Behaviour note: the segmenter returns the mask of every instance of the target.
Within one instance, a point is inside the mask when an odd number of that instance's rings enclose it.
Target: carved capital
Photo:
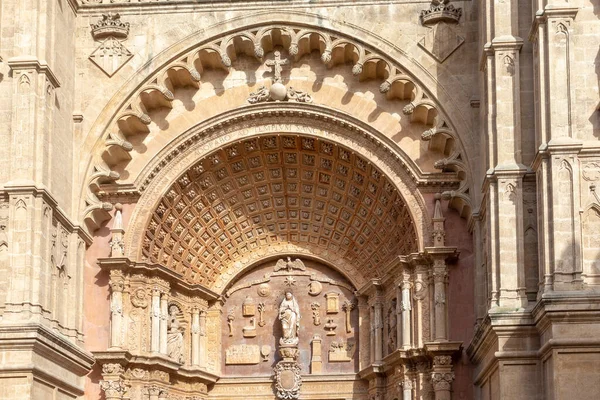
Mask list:
[[[447,391],[451,390],[451,386],[453,379],[454,381],[455,376],[454,372],[441,373],[439,372],[433,372],[431,376],[434,390],[437,391]]]
[[[448,366],[452,365],[452,360],[451,356],[447,355],[443,355],[439,356],[434,356],[433,358],[433,362],[434,366]]]
[[[123,396],[127,390],[127,385],[121,380],[100,380],[100,387],[104,392],[106,400],[122,400]]]
[[[102,374],[103,376],[108,375],[121,375],[124,371],[123,367],[121,364],[113,363],[109,363],[102,365]]]

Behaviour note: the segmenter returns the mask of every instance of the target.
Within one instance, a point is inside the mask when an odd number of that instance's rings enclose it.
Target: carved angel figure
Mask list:
[[[177,317],[179,310],[176,305],[171,305],[169,309],[168,329],[167,336],[167,353],[169,357],[180,363],[184,363],[183,356],[183,343],[184,339],[183,336],[183,332],[181,328]]]
[[[279,319],[282,325],[283,335],[280,342],[287,344],[294,344],[298,343],[298,331],[300,324],[300,313],[298,304],[294,296],[290,291],[286,291],[283,299],[279,307]]]
[[[301,271],[305,271],[307,269],[306,268],[302,261],[299,259],[292,261],[291,257],[287,257],[287,260],[280,259],[277,262],[274,269],[275,272],[282,270],[287,270],[287,272],[292,272],[292,270],[296,269]]]

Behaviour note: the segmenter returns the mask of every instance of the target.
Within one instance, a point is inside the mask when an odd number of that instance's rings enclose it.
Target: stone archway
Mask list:
[[[230,322],[251,316],[226,309],[239,299],[229,297],[256,271],[273,269],[272,263],[290,258],[309,265],[323,265],[349,283],[345,299],[357,307],[358,368],[340,370],[343,376],[333,381],[301,368],[305,398],[320,398],[325,392],[338,391],[362,398],[392,394],[394,385],[413,385],[419,399],[434,391],[444,398],[454,377],[451,357],[461,344],[449,340],[447,292],[448,261],[456,259],[456,248],[445,246],[445,231],[440,198],[433,193],[442,193],[468,215],[469,172],[463,146],[444,113],[417,83],[386,58],[356,42],[325,31],[270,25],[230,34],[188,49],[147,79],[131,96],[106,127],[111,131],[100,144],[99,161],[88,180],[90,228],[102,221],[93,216],[108,204],[124,200],[126,204],[115,212],[111,226],[112,257],[98,260],[102,269],[109,273],[111,326],[109,350],[96,352],[106,388],[131,386],[133,399],[144,394],[222,398],[248,397],[239,382],[229,381],[225,347],[237,346],[222,334]],[[315,92],[315,103],[299,101],[298,93],[308,88],[293,72],[286,81],[287,101],[258,100],[247,86],[233,84],[222,93],[200,87],[201,74],[211,77],[210,69],[229,69],[236,57],[254,56],[264,63],[264,53],[285,46],[288,55],[325,63],[328,71],[353,61],[352,75],[362,80],[384,80],[376,86],[379,104],[353,97],[346,101],[343,90],[328,82],[329,99],[321,92]],[[262,369],[256,377],[244,369],[246,377],[258,385],[255,398],[269,398],[272,382]],[[309,279],[326,282],[335,280],[327,274]],[[243,336],[238,340],[249,341],[255,336]],[[299,354],[308,354],[305,342]],[[393,113],[397,107],[405,117]]]

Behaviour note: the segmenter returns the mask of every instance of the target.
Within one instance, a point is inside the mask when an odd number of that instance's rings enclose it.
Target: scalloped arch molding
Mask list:
[[[116,94],[93,125],[83,147],[93,149],[93,156],[88,166],[82,194],[86,202],[81,213],[91,231],[109,217],[111,205],[98,199],[97,194],[103,184],[117,182],[121,176],[115,167],[120,163],[127,162],[138,155],[131,139],[148,133],[154,111],[163,108],[170,108],[174,98],[173,92],[183,87],[200,87],[203,83],[202,77],[206,69],[222,69],[226,72],[240,54],[260,59],[275,46],[282,46],[297,60],[314,51],[318,51],[322,62],[328,67],[351,63],[352,74],[361,80],[378,80],[380,92],[388,99],[403,100],[409,102],[400,110],[409,120],[425,127],[421,139],[430,141],[430,149],[442,153],[435,167],[447,172],[453,171],[463,180],[458,190],[446,192],[446,196],[466,216],[470,216],[471,207],[469,196],[471,168],[462,136],[470,134],[470,126],[453,102],[452,97],[441,88],[427,71],[394,45],[358,27],[327,20],[320,16],[303,13],[290,13],[286,16],[262,12],[251,16],[255,23],[242,27],[235,26],[239,19],[228,20],[199,32],[171,46],[141,68]],[[319,20],[320,26],[312,25]]]

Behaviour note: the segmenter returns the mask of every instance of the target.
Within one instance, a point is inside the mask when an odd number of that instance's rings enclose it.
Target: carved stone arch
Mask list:
[[[200,126],[179,136],[177,143],[172,143],[169,152],[165,151],[137,178],[136,183],[143,193],[131,218],[125,241],[129,256],[134,259],[144,258],[142,241],[149,239],[142,236],[148,227],[152,210],[156,209],[167,187],[179,179],[201,159],[207,158],[217,149],[226,149],[244,139],[263,137],[271,132],[280,135],[290,134],[304,137],[323,138],[351,150],[355,145],[362,149],[368,161],[378,168],[393,184],[401,197],[408,205],[408,212],[413,222],[416,236],[414,246],[406,249],[410,252],[421,250],[426,246],[429,240],[430,219],[423,201],[416,188],[414,181],[419,179],[419,171],[413,171],[413,166],[403,162],[404,158],[396,154],[382,141],[377,140],[374,136],[337,117],[337,124],[344,126],[339,132],[327,127],[335,127],[334,118],[327,118],[315,112],[301,111],[283,113],[282,105],[264,104],[237,111],[212,123],[211,126]],[[211,281],[202,281],[202,284],[210,284],[212,290],[221,291],[234,276],[256,260],[269,255],[293,252],[323,259],[329,264],[338,265],[345,276],[354,276],[353,283],[358,288],[367,281],[356,271],[356,267],[332,250],[295,243],[284,243],[280,245],[270,244],[265,250],[260,247],[240,260],[225,265]],[[265,133],[261,127],[272,127],[285,114],[287,123]],[[247,118],[255,114],[261,115],[260,119]],[[276,119],[269,119],[269,108]],[[247,113],[246,119],[241,115],[243,110]],[[305,125],[298,123],[303,121],[298,115],[305,119]]]
[[[119,136],[112,127],[117,126],[122,132],[133,131],[144,131],[151,120],[144,109],[159,106],[164,102],[170,101],[168,93],[172,91],[165,82],[177,81],[179,85],[197,85],[206,62],[213,68],[226,68],[224,64],[218,65],[205,59],[193,59],[200,53],[211,53],[217,60],[220,47],[209,43],[213,39],[201,41],[200,37],[218,38],[223,32],[234,31],[251,31],[262,35],[266,32],[265,25],[279,25],[278,29],[289,29],[297,26],[297,33],[311,31],[322,36],[324,45],[321,55],[325,54],[327,46],[333,46],[332,37],[343,37],[360,46],[367,48],[373,54],[385,54],[385,56],[363,56],[366,63],[374,62],[377,79],[387,79],[393,75],[403,74],[411,79],[415,87],[436,88],[435,97],[443,101],[434,103],[438,115],[452,115],[452,121],[445,116],[443,122],[449,131],[468,134],[470,129],[468,119],[462,117],[461,112],[454,108],[456,102],[450,100],[453,96],[438,85],[434,79],[423,68],[407,58],[402,50],[357,26],[339,26],[332,21],[324,20],[320,27],[311,26],[316,15],[294,11],[279,15],[268,12],[259,12],[253,15],[254,25],[242,28],[236,27],[238,19],[221,22],[197,35],[192,35],[159,55],[141,69],[159,71],[146,80],[150,85],[147,89],[141,79],[136,76],[129,81],[115,97],[114,106],[110,107],[116,114],[107,109],[95,123],[91,130],[92,134],[86,142],[86,148],[95,148],[96,159],[91,160],[90,169],[98,168],[97,159],[112,158],[102,154],[107,148],[116,146],[113,139],[109,144],[106,139],[111,134],[124,144],[119,152],[127,152],[127,139]],[[109,217],[110,204],[99,200],[89,186],[96,184],[88,179],[82,194],[86,202],[82,210],[82,216],[90,220],[87,226],[93,228]],[[442,124],[437,118],[427,117],[426,120],[435,124]],[[392,73],[382,72],[390,68],[393,63],[397,71]],[[363,76],[365,68],[354,65],[357,70],[363,68],[359,75]],[[461,151],[468,166],[466,151]],[[294,53],[296,49],[290,48],[290,53]],[[198,48],[198,43],[203,43],[202,48]],[[382,87],[386,86],[387,80],[382,83]],[[293,41],[289,41],[292,48]],[[417,97],[416,93],[410,97]]]
[[[416,182],[424,181],[424,176],[409,158],[399,148],[394,148],[386,137],[368,126],[338,112],[334,113],[317,106],[310,106],[311,110],[306,109],[296,110],[294,104],[280,104],[268,103],[235,110],[223,116],[206,121],[183,133],[149,163],[135,180],[135,186],[143,193],[139,203],[143,207],[137,207],[130,221],[130,228],[126,236],[126,246],[131,256],[137,256],[137,243],[130,232],[139,232],[138,210],[142,211],[156,206],[158,202],[158,194],[162,194],[168,184],[193,165],[200,156],[208,154],[218,148],[240,140],[230,133],[242,133],[240,137],[261,136],[261,131],[248,132],[248,127],[253,128],[275,122],[283,116],[298,118],[298,125],[302,131],[281,131],[281,133],[302,134],[318,137],[319,129],[327,129],[327,139],[349,147],[358,144],[371,153],[367,155],[374,164],[380,166],[388,176],[395,176],[393,181],[405,200],[410,206],[414,221],[423,221],[416,227],[420,246],[427,245],[429,239],[430,217],[424,202],[417,190]],[[151,201],[147,201],[148,193],[154,193],[155,198]],[[336,126],[340,127],[335,131],[331,128]],[[316,134],[310,129],[316,129]],[[256,116],[261,117],[259,122]]]

